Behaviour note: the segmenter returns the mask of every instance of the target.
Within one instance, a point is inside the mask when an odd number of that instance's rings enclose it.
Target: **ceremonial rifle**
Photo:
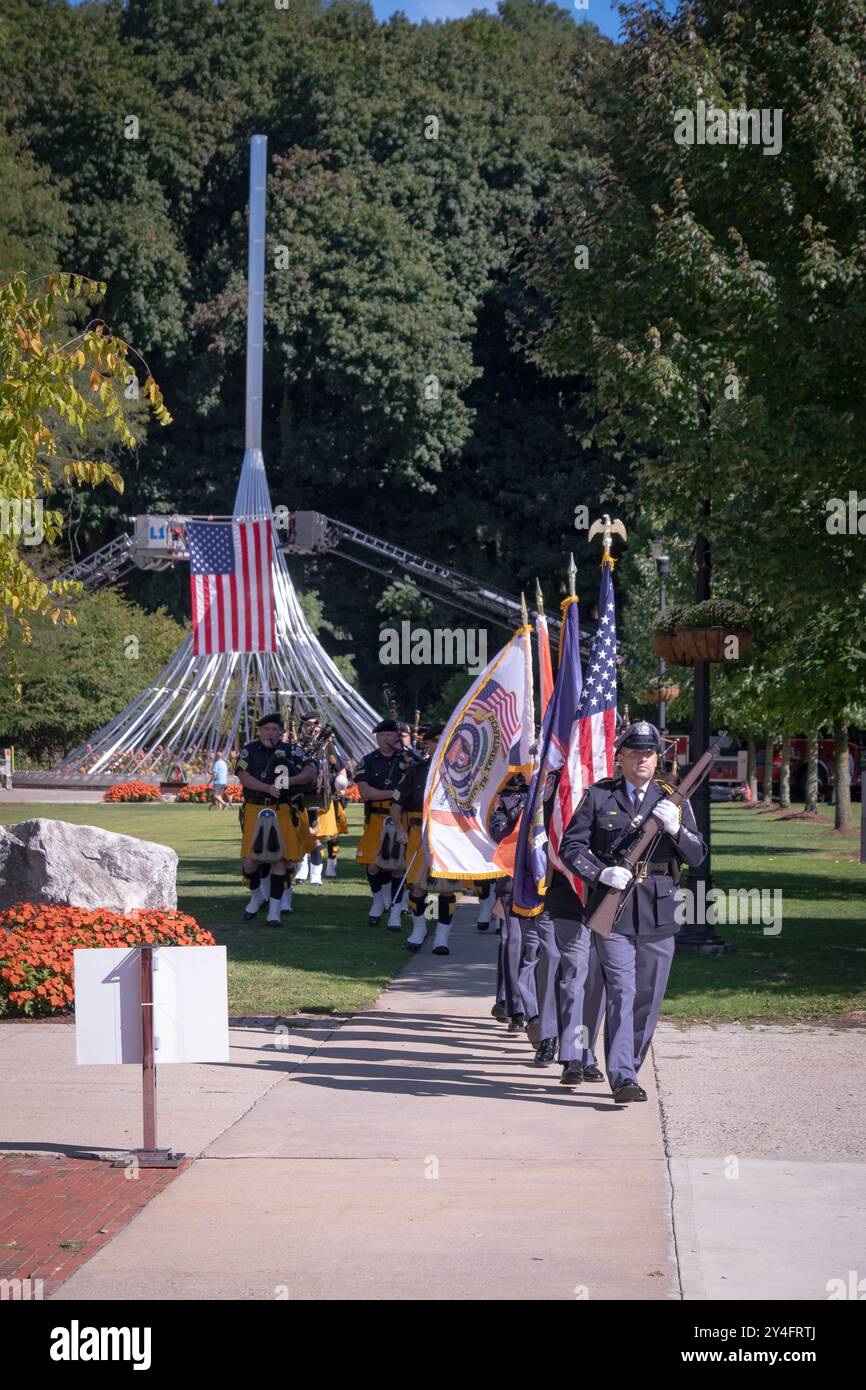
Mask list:
[[[653,842],[664,832],[664,828],[654,817],[651,810],[645,815],[638,812],[615,843],[609,856],[616,865],[634,870],[641,859],[645,857]],[[586,923],[593,931],[606,938],[610,936],[617,918],[636,887],[638,880],[636,875],[626,889],[616,889],[607,885],[602,885],[604,892]],[[686,771],[675,789],[667,794],[667,799],[676,805],[682,805],[707,776],[717,753],[724,740],[720,738],[712,743],[701,757]],[[627,848],[623,848],[623,841],[629,841]]]

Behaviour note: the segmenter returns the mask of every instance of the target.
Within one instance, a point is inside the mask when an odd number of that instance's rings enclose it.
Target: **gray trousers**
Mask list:
[[[605,991],[600,962],[595,946],[595,935],[584,924],[570,919],[556,918],[553,923],[556,943],[560,957],[557,987],[559,1048],[559,1062],[577,1061],[586,1066],[596,1064],[595,1047],[604,1014]]]
[[[543,1039],[556,1037],[558,1029],[556,991],[556,978],[559,960],[553,921],[545,912],[534,917],[519,919],[523,938],[523,949],[519,978],[519,987],[525,1002],[525,1011],[528,1018],[538,1017],[539,1036]]]
[[[605,1048],[607,1073],[612,1089],[635,1081],[650,1045],[658,1019],[673,959],[675,944],[674,934],[656,941],[643,936],[631,937],[614,932],[608,939],[596,935],[596,947],[606,987]]]
[[[519,988],[519,979],[522,944],[522,937],[519,918],[508,913],[501,921],[497,975],[497,1002],[503,1003],[508,1016],[526,1012]]]

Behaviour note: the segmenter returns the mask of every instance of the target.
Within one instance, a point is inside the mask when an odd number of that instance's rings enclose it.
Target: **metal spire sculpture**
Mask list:
[[[267,710],[285,710],[297,700],[300,709],[315,709],[335,730],[338,741],[351,756],[360,757],[373,742],[372,728],[380,716],[355,692],[319,644],[302,611],[274,531],[272,574],[276,613],[277,651],[273,653],[194,655],[191,633],[149,688],[61,763],[55,771],[66,774],[166,776],[177,766],[194,773],[206,771],[213,754],[254,736],[256,717]],[[233,512],[234,520],[273,517],[262,447],[266,155],[267,137],[256,134],[251,141],[245,452]]]

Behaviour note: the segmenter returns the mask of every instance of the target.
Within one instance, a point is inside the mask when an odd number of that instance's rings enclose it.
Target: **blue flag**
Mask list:
[[[579,644],[578,598],[567,598],[562,605],[563,616],[558,669],[552,696],[546,710],[542,727],[540,756],[530,787],[518,835],[515,857],[513,901],[515,913],[522,916],[536,916],[543,910],[547,864],[547,837],[544,824],[544,803],[553,794],[555,775],[567,762],[583,686]]]

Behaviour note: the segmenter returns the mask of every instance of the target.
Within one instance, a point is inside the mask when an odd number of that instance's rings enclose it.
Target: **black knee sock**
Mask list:
[[[368,871],[368,879],[370,886],[371,892],[374,896],[382,887],[385,876],[381,870]]]
[[[327,843],[328,858],[333,859],[337,857],[338,847],[337,843],[332,840]]]
[[[475,885],[475,890],[480,902],[484,902],[489,896],[491,886],[489,882],[483,882],[483,883]]]
[[[271,901],[280,900],[283,894],[285,883],[285,875],[276,873],[272,871],[270,877],[270,897]]]
[[[311,864],[318,866],[322,864],[322,850],[319,844],[310,854],[309,859]]]
[[[438,921],[440,925],[450,925],[456,901],[455,895],[451,894],[448,895],[438,894]]]
[[[410,905],[413,916],[421,915],[425,912],[427,903],[426,896],[419,899],[410,895]]]
[[[260,886],[261,876],[261,871],[257,868],[246,876],[251,892],[253,892]]]

